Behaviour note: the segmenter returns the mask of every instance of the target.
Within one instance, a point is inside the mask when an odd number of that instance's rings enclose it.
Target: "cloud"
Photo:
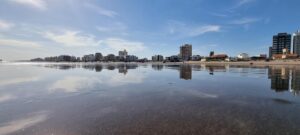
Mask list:
[[[255,18],[240,18],[242,19],[235,20],[231,22],[231,24],[242,25],[253,23],[254,23],[260,20],[261,19]]]
[[[55,42],[65,46],[68,47],[76,47],[91,46],[95,46],[99,45],[101,41],[97,41],[93,35],[82,34],[81,32],[77,31],[71,31],[67,30],[61,33],[46,32],[44,35],[44,37]]]
[[[33,7],[38,9],[41,10],[45,10],[47,9],[47,5],[45,1],[43,0],[10,0],[10,1],[20,4]]]
[[[250,3],[256,1],[254,0],[238,0],[235,6],[237,8]]]
[[[50,40],[66,47],[86,47],[84,46],[90,47],[101,46],[104,48],[115,51],[126,49],[131,52],[135,52],[144,50],[145,48],[144,44],[142,42],[132,41],[127,40],[119,38],[112,38],[102,39],[100,40],[96,39],[94,35],[81,33],[83,32],[66,30],[60,33],[49,32],[45,32],[44,37]]]
[[[84,3],[84,5],[85,7],[95,11],[99,14],[105,16],[113,18],[114,17],[118,15],[118,13],[114,11],[102,8],[103,7],[99,7],[93,4],[89,3]]]
[[[32,48],[39,48],[42,46],[39,43],[31,41],[20,40],[14,39],[0,39],[0,46],[10,46],[17,47]]]
[[[203,26],[195,27],[192,31],[192,29],[189,31],[189,35],[192,36],[198,36],[206,33],[213,32],[219,32],[221,27],[222,26],[214,25],[205,25],[207,26]]]
[[[142,51],[146,48],[142,42],[130,41],[122,39],[116,38],[110,38],[105,40],[104,39],[103,44],[108,46],[110,48],[116,51],[122,50],[125,49],[130,52],[135,52]]]
[[[20,131],[20,130],[28,128],[44,121],[47,120],[48,116],[48,113],[46,112],[40,112],[36,113],[31,116],[24,118],[12,121],[5,123],[0,123],[0,134],[2,135],[6,135],[11,134],[15,132]]]
[[[142,83],[145,77],[145,75],[140,73],[129,73],[125,75],[117,73],[117,74],[112,75],[112,74],[103,75],[102,78],[100,78],[96,76],[68,76],[54,82],[49,88],[50,92],[55,92],[59,91],[67,93],[79,92],[79,91],[93,88],[96,86],[103,85],[107,85],[111,86],[116,87],[129,84],[137,84]]]
[[[81,89],[84,88],[91,87],[97,83],[102,82],[98,78],[92,77],[72,76],[68,76],[64,78],[55,82],[49,89],[51,90],[49,91],[62,91],[68,93],[77,92]]]
[[[21,83],[30,82],[37,81],[41,78],[37,77],[24,77],[20,78],[16,78],[10,79],[1,80],[0,82],[0,86],[12,85]]]
[[[217,25],[206,25],[196,26],[188,25],[184,23],[175,21],[173,21],[169,23],[169,33],[173,35],[176,35],[180,37],[194,37],[202,35],[207,33],[214,32],[220,32],[221,30],[221,26]]]
[[[8,30],[12,28],[13,26],[14,28],[14,24],[3,20],[0,20],[0,30]]]

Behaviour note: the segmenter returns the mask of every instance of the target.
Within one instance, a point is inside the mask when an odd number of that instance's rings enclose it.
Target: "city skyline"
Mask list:
[[[79,56],[96,52],[101,52],[104,56],[111,53],[118,54],[118,51],[125,49],[132,54],[136,55],[141,58],[146,57],[149,59],[156,54],[163,54],[163,56],[178,55],[178,47],[186,43],[193,45],[193,54],[198,54],[202,56],[207,56],[210,51],[227,54],[230,56],[235,56],[241,53],[247,53],[252,56],[260,54],[268,54],[269,48],[272,44],[272,36],[278,33],[285,32],[292,34],[299,29],[300,16],[297,12],[297,6],[300,2],[296,0],[286,1],[270,0],[257,1],[259,0],[230,0],[218,2],[205,0],[199,1],[150,1],[152,2],[131,0],[126,2],[117,0],[109,1],[91,1],[69,0],[64,1],[52,0],[4,0],[0,2],[0,59],[9,60],[21,60],[39,57],[56,56],[62,54],[67,54]]]

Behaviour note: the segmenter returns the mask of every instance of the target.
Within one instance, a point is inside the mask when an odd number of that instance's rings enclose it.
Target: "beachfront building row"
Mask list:
[[[280,59],[297,58],[300,54],[300,32],[299,30],[293,34],[283,33],[278,33],[278,34],[273,36],[273,43],[271,47],[269,47],[269,58],[272,59]]]
[[[55,62],[128,62],[147,61],[147,59],[143,59],[139,60],[137,56],[133,55],[128,55],[128,53],[125,49],[124,51],[119,51],[119,56],[115,56],[114,54],[108,54],[107,56],[103,56],[102,53],[96,52],[98,53],[85,55],[82,58],[68,55],[63,55],[50,57],[40,58],[31,59],[31,61],[38,61]]]

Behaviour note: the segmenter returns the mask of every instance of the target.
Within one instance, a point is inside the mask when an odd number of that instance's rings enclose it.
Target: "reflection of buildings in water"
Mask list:
[[[212,67],[208,67],[208,70],[210,75],[214,75],[214,69]]]
[[[214,75],[214,72],[226,72],[226,67],[225,66],[215,65],[205,65],[205,69],[207,69],[208,70],[210,75]]]
[[[157,70],[161,70],[165,67],[163,65],[159,64],[153,64],[152,67],[152,69]]]
[[[269,67],[269,79],[271,79],[271,89],[275,90],[277,92],[289,91],[293,93],[295,95],[299,95],[300,91],[300,70],[295,68],[289,69],[291,68],[281,67],[282,68]]]
[[[277,92],[281,92],[289,90],[289,81],[290,83],[289,78],[290,70],[287,70],[289,69],[283,67],[281,68],[269,67],[269,71],[268,76],[269,74],[269,79],[271,79],[271,89],[275,90]]]
[[[122,74],[126,75],[129,69],[135,69],[139,66],[136,64],[118,64],[117,67],[119,71],[119,73],[124,73]]]
[[[196,71],[201,71],[202,70],[202,66],[197,64],[198,65],[191,65],[193,70]]]
[[[190,80],[192,79],[192,69],[191,65],[180,65],[180,77],[181,79]]]
[[[93,70],[95,69],[95,65],[91,64],[92,65],[88,64],[86,65],[82,65],[82,68],[90,70],[94,71]]]
[[[116,68],[115,65],[108,65],[107,64],[106,69],[110,70],[114,70]]]
[[[44,67],[49,68],[51,68],[63,70],[67,70],[75,68],[77,68],[77,65],[62,64],[56,64],[58,65],[55,64],[51,65],[50,63],[49,65],[45,65]]]
[[[97,72],[101,72],[103,68],[103,66],[101,65],[95,65],[95,71]]]
[[[119,73],[123,73],[125,76],[127,74],[128,70],[126,66],[118,66],[118,69]]]
[[[292,75],[291,78],[292,76],[291,83],[291,92],[295,94],[293,95],[299,95],[300,93],[300,69],[296,70],[298,69],[296,69],[292,71]]]
[[[99,64],[84,64],[86,65],[82,65],[83,70],[84,69],[87,69],[93,71],[95,70],[97,72],[101,72],[103,68],[103,66]]]
[[[49,68],[53,68],[57,69],[66,70],[76,68],[81,68],[86,69],[91,71],[100,72],[104,69],[102,68],[109,70],[115,70],[117,68],[119,71],[119,73],[123,73],[125,74],[127,73],[129,69],[135,69],[139,66],[136,64],[81,64],[83,65],[77,64],[52,64],[54,65],[48,64],[50,65],[46,65],[43,67]]]

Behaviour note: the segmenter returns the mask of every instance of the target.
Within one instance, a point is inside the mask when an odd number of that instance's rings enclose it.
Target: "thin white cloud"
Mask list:
[[[16,39],[0,39],[0,46],[10,46],[15,47],[30,48],[39,48],[42,46],[39,43],[31,41],[20,40]]]
[[[82,34],[81,32],[75,31],[71,31],[67,30],[61,33],[46,32],[44,35],[45,37],[46,38],[62,45],[68,47],[76,47],[91,46],[95,46],[99,45],[101,41],[97,41],[93,35]]]
[[[8,30],[12,28],[13,26],[14,28],[14,24],[13,23],[2,20],[0,20],[0,30]]]
[[[238,8],[236,7],[241,7],[242,6],[250,3],[256,1],[254,0],[238,0],[235,7]]]
[[[44,121],[47,120],[48,116],[48,112],[39,112],[35,114],[31,116],[30,116],[20,119],[12,121],[5,123],[0,123],[0,134],[2,135],[6,135],[11,134],[15,132],[20,131],[20,130],[28,128]]]
[[[124,40],[125,39],[114,38],[111,38],[107,39],[103,41],[103,45],[107,45],[110,48],[116,51],[122,50],[125,49],[129,51],[130,52],[137,52],[142,51],[146,48],[144,44],[145,43],[140,42]]]
[[[49,32],[45,32],[44,37],[50,40],[66,47],[98,47],[100,46],[106,49],[113,51],[117,51],[121,50],[126,49],[131,52],[135,52],[142,51],[146,48],[143,42],[131,41],[125,39],[117,38],[97,39],[96,39],[94,35],[89,34],[85,34],[81,32],[77,31],[66,30],[61,33]]]
[[[255,18],[240,18],[242,19],[234,20],[232,21],[231,24],[242,25],[253,23],[254,23],[260,20],[261,19]]]
[[[207,25],[205,26],[195,27],[195,28],[190,30],[189,35],[192,36],[198,36],[206,33],[213,32],[219,32],[221,27],[222,26],[214,25]]]
[[[188,25],[184,23],[176,21],[173,21],[169,23],[169,34],[176,35],[180,37],[194,37],[202,35],[207,33],[214,32],[220,32],[221,30],[221,26],[219,25],[204,25],[196,26]]]
[[[103,8],[90,3],[84,3],[84,5],[85,7],[95,11],[99,14],[105,16],[113,18],[114,17],[118,15],[118,13],[114,11]]]
[[[41,10],[46,10],[47,8],[47,3],[43,0],[10,0],[10,1],[20,4],[33,7],[38,9]]]

